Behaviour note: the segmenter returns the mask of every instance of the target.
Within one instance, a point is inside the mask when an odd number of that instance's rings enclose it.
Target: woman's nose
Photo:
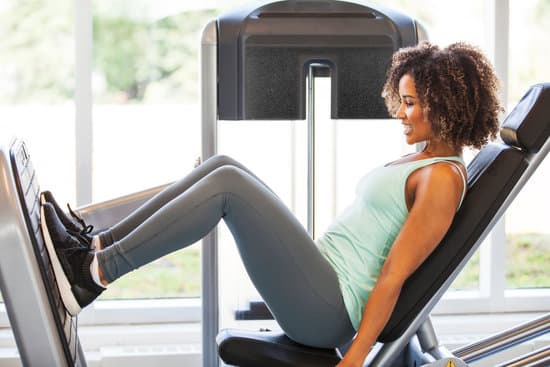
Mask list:
[[[396,112],[395,117],[395,118],[399,119],[403,119],[407,116],[405,114],[403,105],[402,104]]]

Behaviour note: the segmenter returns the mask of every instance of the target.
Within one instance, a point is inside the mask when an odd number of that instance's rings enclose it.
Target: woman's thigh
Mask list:
[[[321,253],[303,226],[283,202],[246,172],[228,167],[220,168],[219,182],[223,182],[224,201],[223,218],[234,238],[246,269],[252,281],[267,304],[282,328],[293,339],[304,344],[320,347],[334,347],[349,341],[355,333],[348,316],[341,293],[338,278],[332,266]]]

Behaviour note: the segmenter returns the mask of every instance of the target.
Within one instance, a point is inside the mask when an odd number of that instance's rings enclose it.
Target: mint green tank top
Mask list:
[[[463,163],[461,157],[435,157],[426,159],[378,167],[362,178],[357,185],[355,200],[329,227],[323,235],[316,240],[318,247],[327,260],[331,263],[337,274],[344,302],[354,329],[358,329],[366,301],[375,285],[384,262],[394,241],[406,220],[408,213],[405,197],[406,182],[410,174],[418,169],[437,162],[446,161],[455,165],[452,161]],[[465,191],[467,182],[462,175]],[[464,196],[464,190],[460,205]]]

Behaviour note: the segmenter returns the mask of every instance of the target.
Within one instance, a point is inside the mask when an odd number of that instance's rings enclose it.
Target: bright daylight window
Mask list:
[[[316,162],[315,235],[320,236],[333,219],[352,202],[357,184],[364,175],[377,166],[391,161],[416,149],[406,145],[399,122],[395,120],[330,120],[330,78],[317,78],[315,82]],[[305,227],[307,220],[307,144],[306,125],[304,121],[294,122],[290,124],[283,122],[249,122],[245,123],[221,122],[219,135],[220,151],[236,157],[248,165],[275,190],[299,218]],[[384,6],[399,9],[419,20],[427,27],[433,42],[444,45],[457,40],[458,35],[456,29],[460,29],[461,40],[469,41],[482,47],[486,44],[483,5],[476,1],[465,1],[450,12],[447,4],[434,0],[414,1],[404,0],[378,2]],[[228,245],[233,242],[227,230],[222,230],[220,241],[220,259],[221,325],[233,328],[235,308],[248,308],[248,302],[260,298],[247,277],[234,245]],[[475,256],[454,284],[453,289],[479,289],[479,255]],[[469,26],[465,29],[460,19],[469,18]],[[470,160],[473,153],[468,151],[465,158]]]
[[[0,82],[0,144],[7,146],[13,137],[23,139],[27,144],[42,188],[55,190],[61,200],[74,202],[75,191],[74,142],[74,76],[75,70],[74,51],[73,10],[71,0],[42,1],[38,0],[21,2],[13,0],[0,2]]]
[[[176,2],[133,1],[119,0],[110,2],[94,0],[93,4],[93,193],[93,201],[98,202],[176,180],[190,171],[200,153],[199,60],[200,35],[205,24],[220,13],[216,1],[206,1],[209,6],[188,1]],[[74,1],[70,0],[32,0],[21,2],[7,0],[0,3],[0,36],[4,41],[0,46],[0,127],[5,145],[13,134],[27,141],[43,189],[51,189],[61,202],[75,203],[74,89],[75,77]],[[397,124],[386,121],[330,121],[322,124],[319,143],[331,147],[320,151],[318,172],[319,190],[328,190],[319,194],[317,231],[322,231],[333,216],[349,203],[357,181],[370,167],[357,168],[354,163],[364,158],[367,165],[381,164],[407,151],[402,142]],[[300,122],[294,127],[280,122],[257,125],[222,123],[220,127],[220,152],[233,154],[274,188],[300,218],[304,218],[303,191],[306,162],[302,160],[304,127]],[[506,215],[507,255],[507,288],[546,287],[550,285],[549,263],[550,234],[544,226],[548,212],[540,200],[548,200],[544,187],[550,179],[550,167],[547,159]],[[550,9],[548,2],[542,0],[527,2],[510,0],[510,68],[509,99],[512,107],[532,83],[544,81],[547,74],[543,56]],[[174,253],[120,279],[103,294],[102,299],[180,297],[197,297],[200,292],[199,246],[195,245],[185,250]],[[373,1],[403,11],[422,22],[428,29],[430,40],[441,45],[460,40],[471,42],[487,50],[489,46],[487,10],[483,2],[467,0],[455,5],[435,0]],[[453,289],[479,289],[479,256],[475,255],[454,285]],[[326,182],[337,170],[338,180],[323,189],[321,182]],[[222,3],[225,9],[245,2],[236,0]],[[325,112],[318,114],[319,120],[329,116]],[[368,140],[367,136],[379,136],[384,138]]]
[[[461,41],[470,42],[486,50],[488,46],[488,26],[485,21],[487,15],[485,11],[483,2],[470,0],[461,2],[460,5],[453,6],[448,3],[435,0],[423,0],[419,1],[405,0],[392,0],[390,1],[373,1],[384,6],[402,11],[418,21],[426,28],[430,41],[443,47],[453,42]],[[468,263],[450,288],[454,290],[475,290],[479,288],[479,250]],[[388,149],[390,141],[402,139],[398,131],[391,133],[386,125],[385,128],[388,135],[386,139],[370,139],[368,143],[374,146],[378,142],[384,142],[382,146],[376,148],[375,153],[368,156],[384,157],[388,161],[407,152],[402,148]],[[477,152],[471,151],[465,151],[464,158],[467,164]],[[349,134],[349,138],[358,137],[364,137],[364,134]],[[468,19],[468,26],[464,27],[464,19]],[[338,196],[342,198],[346,197],[344,193]],[[386,136],[381,133],[377,132],[381,136]]]
[[[550,288],[550,231],[548,225],[550,198],[547,187],[550,180],[550,158],[546,157],[533,176],[508,210],[506,216],[506,289],[525,288]],[[529,86],[537,83],[550,81],[547,63],[547,53],[544,45],[548,40],[548,30],[550,26],[550,2],[541,0],[535,1],[527,1],[511,0],[510,5],[510,40],[510,68],[509,79],[510,109],[516,104]]]
[[[207,21],[215,17],[214,10],[191,9],[185,4],[167,7],[150,2],[118,1],[111,2],[93,1],[93,130],[93,201],[98,202],[177,180],[193,168],[195,161],[200,155],[199,74],[198,53],[202,28]],[[200,295],[200,246],[194,245],[184,250],[173,253],[121,278],[102,295],[101,299],[181,297],[195,297]]]
[[[201,153],[199,82],[199,54],[201,34],[204,26],[221,11],[221,5],[214,1],[198,3],[189,1],[174,2],[141,0],[137,1],[118,0],[109,2],[93,0],[93,70],[92,75],[93,97],[93,202],[98,202],[175,181],[191,170]],[[183,250],[177,251],[119,279],[102,294],[101,299],[200,297],[200,245],[196,244]],[[236,1],[227,1],[222,5],[229,8]]]
[[[74,91],[74,36],[72,20],[72,5],[70,0],[61,0],[50,2],[38,0],[21,3],[15,0],[0,2],[0,92],[0,145],[7,147],[15,137],[23,140],[27,143],[41,188],[56,188],[63,200],[73,200],[75,195],[74,140],[74,106],[72,102]],[[62,172],[55,168],[60,166],[65,168]]]

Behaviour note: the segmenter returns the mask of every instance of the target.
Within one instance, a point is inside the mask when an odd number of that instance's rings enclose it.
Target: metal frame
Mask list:
[[[76,76],[75,85],[75,133],[76,183],[77,207],[91,202],[92,194],[92,172],[91,168],[93,143],[92,102],[91,84],[92,48],[91,24],[92,12],[91,0],[79,0],[75,2],[75,57]],[[510,298],[504,294],[504,286],[501,274],[498,269],[502,267],[498,260],[496,266],[494,259],[503,259],[503,251],[500,246],[493,246],[487,253],[492,260],[488,272],[488,276],[484,277],[485,271],[481,274],[490,286],[491,293],[484,292],[476,297],[461,300],[451,299],[438,306],[437,312],[444,313],[453,313],[460,309],[473,312],[494,312],[526,310],[521,304],[535,304],[532,300],[537,299],[541,305],[549,296],[531,298],[524,300],[516,298]],[[485,9],[487,10],[490,35],[487,44],[492,46],[492,53],[495,66],[502,81],[503,98],[506,102],[509,17],[509,0],[484,0]],[[492,236],[494,242],[504,237],[504,226],[502,222],[496,226]],[[203,158],[213,154],[209,148],[204,146],[203,138]],[[426,34],[424,28],[417,24],[420,34]],[[207,42],[217,39],[215,31]],[[205,113],[215,113],[215,108],[209,108]],[[213,99],[203,98],[203,104]],[[213,86],[208,89],[211,93],[216,90]],[[215,67],[210,75],[215,75]],[[420,35],[419,38],[428,38]],[[536,310],[530,307],[527,310]],[[210,152],[205,155],[204,151]]]
[[[219,365],[216,348],[215,339],[219,329],[219,299],[217,230],[214,230],[203,239],[201,257],[202,271],[202,358],[204,367],[213,367]],[[217,154],[217,23],[214,19],[208,23],[203,31],[201,43],[201,102],[202,142],[202,161]]]
[[[453,354],[463,359],[469,363],[479,360],[521,343],[535,338],[550,332],[550,313],[541,317],[493,335],[489,337],[464,346],[453,351]]]
[[[316,127],[315,100],[316,102],[315,79],[317,74],[320,70],[329,69],[329,66],[321,63],[311,63],[308,68],[307,87],[307,102],[306,109],[307,131],[307,152],[308,156],[307,189],[307,232],[314,238],[316,237],[315,222],[316,224],[315,215],[316,211],[315,206],[316,187],[315,182],[316,172],[315,174],[316,160]]]
[[[216,336],[219,331],[219,290],[218,257],[218,240],[217,231],[213,230],[210,234],[203,239],[202,254],[202,332],[203,367],[217,366],[220,362],[217,356],[217,350],[215,340]],[[217,142],[218,138],[217,127],[217,44],[217,22],[213,20],[207,24],[202,33],[201,48],[201,85],[202,159],[203,161],[217,154]],[[312,62],[309,66],[307,82],[307,110],[306,114],[307,124],[308,167],[307,230],[313,236],[315,232],[315,114],[314,108],[315,98],[314,80],[317,70],[324,69],[326,65]]]
[[[541,348],[530,353],[525,354],[509,361],[507,361],[496,366],[497,367],[546,367],[550,365],[550,344],[548,346]]]
[[[31,236],[14,175],[14,168],[10,157],[12,145],[0,148],[0,217],[0,245],[2,252],[0,259],[0,284],[21,360],[23,366],[69,366],[70,354],[76,352],[76,360],[70,365],[87,366],[77,335],[72,335],[70,342],[76,343],[76,348],[72,353],[62,340],[61,333],[65,332],[65,338],[76,327],[71,319],[60,322],[65,324],[65,330],[58,328],[54,308],[50,302],[51,296],[46,288],[42,270],[37,261],[39,255],[32,243],[38,239]],[[28,205],[36,205],[39,188],[26,152],[16,151],[25,155],[25,172],[19,172],[31,183],[24,197]],[[31,209],[34,217],[28,219],[33,229],[38,226],[39,216]]]
[[[415,334],[420,333],[421,345],[431,344],[421,338],[428,335],[436,340],[435,333],[427,332],[432,329],[429,314],[491,230],[496,226],[500,229],[496,235],[503,234],[502,222],[500,218],[523,186],[544,158],[550,148],[548,142],[539,153],[530,157],[531,163],[522,178],[517,184],[472,249],[440,289],[417,316],[402,336],[396,340],[383,346],[373,357],[370,366],[388,366],[401,355]],[[201,55],[202,105],[202,124],[203,160],[216,154],[217,138],[217,89],[215,76],[217,72],[217,31],[216,22],[212,21],[208,24],[203,32]],[[218,311],[219,306],[218,291],[217,256],[217,236],[213,233],[204,240],[203,258],[203,363],[205,367],[215,365],[215,345],[214,340],[219,328]],[[315,140],[315,115],[313,110],[314,100],[314,75],[315,69],[324,65],[311,64],[309,69],[308,86],[308,112],[307,117],[308,131],[308,229],[310,233],[314,233],[314,196],[315,154],[314,150]],[[495,10],[493,27],[495,31],[492,43],[496,47],[503,41],[507,40],[507,34],[502,36],[496,31],[505,26],[496,20],[504,20],[507,27],[509,19],[504,12]],[[495,49],[495,55],[499,60],[498,66],[505,80],[507,75],[505,68],[506,62],[499,59],[504,56]],[[436,355],[448,355],[448,351],[437,349]],[[494,282],[495,275],[493,270],[490,278]],[[497,9],[496,3],[490,3]],[[500,252],[493,246],[494,251]],[[502,99],[507,99],[505,94]]]
[[[75,102],[75,116],[76,182],[77,204],[79,206],[92,202],[93,182],[93,135],[92,106],[92,64],[93,44],[92,15],[92,0],[74,0],[75,32],[75,94],[74,98]]]
[[[88,223],[94,223],[94,231],[99,232],[109,227],[123,219],[153,196],[169,186],[171,184],[166,184],[160,186],[127,195],[114,199],[88,205],[78,208],[77,213]]]

